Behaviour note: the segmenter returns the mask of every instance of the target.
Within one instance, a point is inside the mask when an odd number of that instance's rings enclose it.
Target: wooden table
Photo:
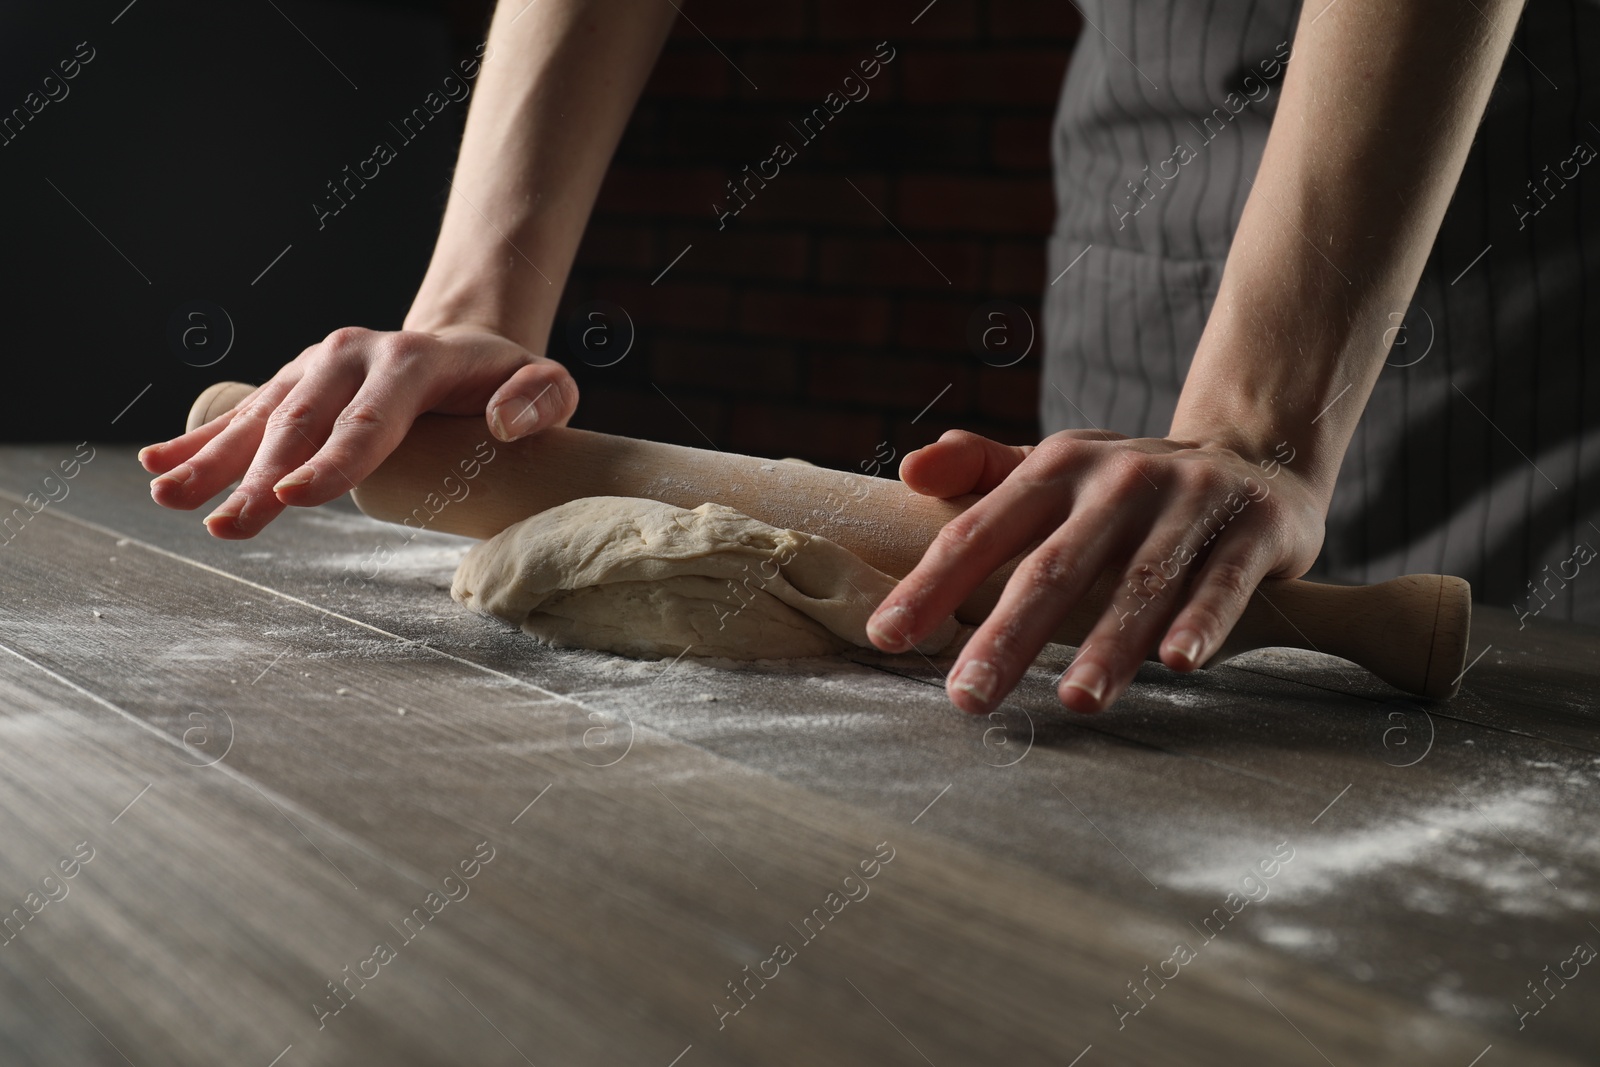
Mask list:
[[[1072,652],[1052,645],[1000,714],[974,720],[946,704],[935,663],[874,655],[740,669],[547,650],[455,606],[446,590],[463,541],[374,523],[344,504],[289,514],[246,544],[210,540],[199,517],[156,509],[129,448],[102,446],[71,482],[43,483],[72,445],[0,451],[0,491],[15,514],[0,546],[0,910],[0,1064],[441,1064],[1033,1064],[1588,1065],[1600,1059],[1600,969],[1576,945],[1600,946],[1600,660],[1596,631],[1480,608],[1462,694],[1423,708],[1338,660],[1268,650],[1189,678],[1151,665],[1113,712],[1087,720],[1060,711],[1050,685]]]

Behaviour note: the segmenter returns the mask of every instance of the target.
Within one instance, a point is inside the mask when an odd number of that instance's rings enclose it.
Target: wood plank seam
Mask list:
[[[270,790],[233,767],[219,763],[206,766],[218,771],[239,784],[248,786],[269,800],[273,805],[291,810],[325,833],[402,876],[423,885],[428,884],[428,878],[417,869],[380,851],[370,843],[337,824],[331,823],[287,797]],[[158,738],[172,748],[187,751],[182,741],[145,720],[5,643],[0,640],[0,649],[42,674],[84,696]],[[202,769],[185,760],[182,765],[192,769]]]

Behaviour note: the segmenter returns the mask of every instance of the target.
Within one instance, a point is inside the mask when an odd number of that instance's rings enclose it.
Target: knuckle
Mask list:
[[[365,401],[352,403],[344,409],[336,419],[336,429],[366,434],[370,434],[381,430],[389,420],[385,412],[376,405]]]
[[[1180,468],[1187,483],[1205,496],[1208,500],[1222,495],[1236,486],[1236,480],[1228,477],[1218,466],[1210,462],[1187,462]]]
[[[1017,568],[1021,578],[1029,587],[1041,590],[1058,589],[1072,584],[1081,572],[1077,556],[1062,549],[1041,545]]]
[[[943,557],[956,556],[979,549],[989,541],[988,527],[979,516],[975,516],[969,511],[947,522],[935,538],[934,547]]]
[[[330,333],[322,343],[322,348],[333,356],[344,356],[349,354],[364,342],[369,332],[361,327],[342,327]]]
[[[392,371],[405,371],[414,366],[422,356],[427,343],[418,335],[401,332],[385,336],[378,346],[377,362],[380,367]]]
[[[229,429],[243,425],[264,423],[270,418],[275,408],[260,397],[249,401],[235,411]]]
[[[1173,582],[1175,575],[1169,577],[1166,572],[1171,570],[1171,566],[1164,561],[1154,562],[1146,560],[1137,563],[1127,568],[1124,577],[1125,586],[1147,597],[1159,595],[1165,592]]]
[[[306,430],[314,423],[316,415],[314,407],[309,401],[287,399],[277,405],[266,419],[268,424],[272,429],[287,430]]]
[[[1119,451],[1108,462],[1108,473],[1114,487],[1122,492],[1126,492],[1148,486],[1153,479],[1153,463],[1152,458],[1142,453],[1129,451]]]
[[[1084,454],[1088,444],[1077,438],[1054,435],[1035,446],[1028,456],[1038,464],[1050,467],[1055,467],[1070,463]]]
[[[1206,583],[1229,603],[1243,603],[1254,593],[1255,584],[1248,572],[1238,564],[1228,561],[1215,561],[1207,568]]]

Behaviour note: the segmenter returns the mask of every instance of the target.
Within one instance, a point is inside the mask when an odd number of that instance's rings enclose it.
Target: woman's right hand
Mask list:
[[[468,415],[483,411],[493,437],[508,442],[568,421],[578,404],[578,388],[564,366],[479,327],[451,327],[435,332],[405,330],[386,332],[348,327],[305,350],[230,411],[185,435],[141,449],[139,460],[156,477],[151,484],[152,498],[163,507],[187,510],[198,508],[235,481],[241,484],[204,522],[213,536],[232,540],[253,537],[287,506],[314,506],[334,499],[361,482],[395,449],[421,412]]]

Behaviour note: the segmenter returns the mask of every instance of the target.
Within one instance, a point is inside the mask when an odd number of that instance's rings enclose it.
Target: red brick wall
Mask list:
[[[550,351],[573,367],[585,395],[575,425],[635,436],[855,467],[886,439],[902,454],[957,426],[1016,442],[1035,441],[1039,345],[1015,367],[989,366],[970,350],[968,321],[989,300],[1013,300],[1038,323],[1039,295],[1045,283],[1043,241],[1054,217],[1047,156],[1049,123],[1078,22],[1073,5],[1035,0],[935,0],[836,0],[692,0],[684,10],[621,145],[581,249]],[[632,349],[611,366],[590,366],[570,347],[568,324],[599,299],[624,308],[636,329]],[[883,40],[895,51],[859,102],[850,102],[808,143],[792,128],[866,60]],[[797,153],[721,230],[712,204],[734,207],[724,184],[769,157],[780,140]],[[589,363],[608,362],[627,330],[614,313],[589,323],[609,328],[612,347],[590,354]]]

